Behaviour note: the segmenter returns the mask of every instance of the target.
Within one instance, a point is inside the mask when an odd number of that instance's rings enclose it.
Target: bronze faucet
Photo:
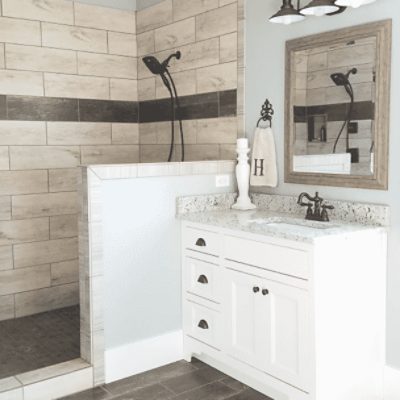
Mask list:
[[[335,208],[330,205],[324,204],[324,199],[320,197],[318,192],[316,192],[315,196],[311,197],[308,193],[304,192],[299,195],[298,202],[297,202],[300,206],[307,207],[307,210],[305,219],[314,221],[329,222],[329,216],[327,210],[332,210]],[[304,202],[303,198],[307,198],[310,202]]]

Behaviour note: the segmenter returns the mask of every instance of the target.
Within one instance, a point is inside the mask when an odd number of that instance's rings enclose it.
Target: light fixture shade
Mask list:
[[[338,4],[333,0],[312,0],[309,4],[302,9],[300,10],[301,14],[309,16],[321,16],[333,13],[339,10],[340,8]]]
[[[336,0],[335,4],[339,6],[348,7],[357,8],[364,5],[370,4],[376,1],[377,0]]]
[[[268,20],[273,23],[279,23],[287,25],[292,23],[299,22],[305,19],[304,15],[302,15],[299,11],[294,8],[290,0],[284,0],[281,9]]]

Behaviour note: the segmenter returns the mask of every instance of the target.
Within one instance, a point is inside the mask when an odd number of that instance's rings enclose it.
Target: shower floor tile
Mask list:
[[[80,325],[79,306],[75,306],[29,316],[0,322],[0,379],[78,358],[80,357]]]

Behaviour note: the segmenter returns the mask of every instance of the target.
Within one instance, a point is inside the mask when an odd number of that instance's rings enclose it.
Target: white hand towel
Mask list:
[[[250,184],[253,186],[262,186],[277,187],[278,183],[278,177],[275,142],[273,132],[271,128],[256,128],[254,138],[252,154],[251,173]]]

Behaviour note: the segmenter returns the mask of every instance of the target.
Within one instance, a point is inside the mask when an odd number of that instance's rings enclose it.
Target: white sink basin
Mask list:
[[[252,223],[262,225],[267,225],[267,226],[281,231],[294,230],[298,231],[300,230],[304,232],[317,229],[318,230],[326,230],[338,227],[338,225],[331,224],[328,222],[324,222],[303,220],[289,219],[265,218],[259,218],[257,219],[249,220],[249,223]]]

